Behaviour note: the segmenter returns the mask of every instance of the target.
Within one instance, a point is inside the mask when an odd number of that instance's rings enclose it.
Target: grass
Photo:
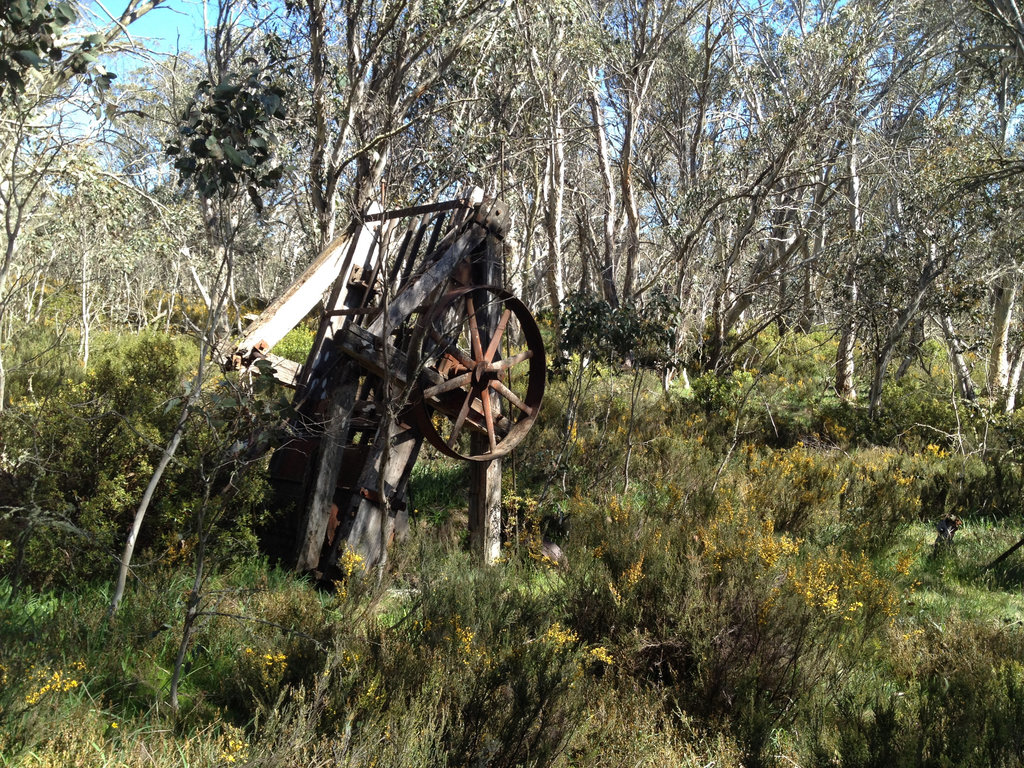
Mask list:
[[[939,549],[933,556],[934,527],[927,523],[909,526],[901,532],[896,550],[914,554],[914,563],[908,574],[919,586],[915,589],[913,603],[923,620],[942,622],[955,613],[962,619],[980,623],[989,622],[1024,623],[1024,599],[1020,591],[1022,566],[1016,552],[1009,560],[992,570],[987,570],[986,566],[1019,539],[1016,527],[1008,521],[994,521],[977,520],[958,532],[952,545]]]
[[[423,454],[414,468],[410,479],[409,494],[412,511],[411,516],[416,519],[424,518],[434,525],[442,525],[457,511],[465,509],[465,496],[468,483],[468,469],[464,462],[459,462],[431,455],[433,451],[423,450]]]
[[[766,343],[750,362],[762,372],[696,381],[690,393],[647,391],[631,405],[631,374],[604,373],[574,393],[556,379],[540,421],[506,469],[506,514],[529,519],[528,536],[510,538],[500,567],[480,568],[463,548],[466,467],[425,454],[411,480],[411,535],[396,546],[380,579],[356,571],[330,594],[237,548],[215,548],[176,712],[166,700],[190,582],[189,552],[167,556],[162,535],[154,535],[121,611],[108,622],[106,580],[25,579],[15,595],[10,575],[0,577],[0,765],[508,766],[735,765],[1018,766],[1024,753],[1024,551],[988,571],[983,567],[1020,538],[1019,519],[1003,512],[1022,490],[1020,469],[996,449],[1012,421],[990,427],[988,454],[969,444],[964,458],[919,425],[947,410],[928,401],[928,379],[891,389],[883,425],[866,425],[858,411],[816,395],[829,355],[826,337]],[[554,568],[532,556],[530,541],[546,515],[559,515],[569,568]],[[934,520],[949,511],[967,520],[951,546],[932,556]],[[60,541],[38,555],[45,564],[79,556]],[[237,533],[227,525],[214,535],[230,540]],[[188,499],[188,488],[180,484],[172,498]],[[568,398],[577,417],[567,430]]]

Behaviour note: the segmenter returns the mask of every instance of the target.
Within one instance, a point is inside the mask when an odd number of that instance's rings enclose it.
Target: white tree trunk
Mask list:
[[[1017,289],[1017,283],[1015,275],[1004,273],[997,280],[994,286],[994,303],[992,319],[992,328],[987,377],[987,393],[998,400],[1004,397],[1007,390],[1010,373],[1008,350],[1009,333],[1012,323],[1012,315]]]
[[[943,313],[939,318],[941,327],[946,340],[950,358],[956,379],[957,392],[964,398],[973,400],[976,396],[970,371],[963,354],[963,348],[950,317]]]
[[[601,286],[605,301],[614,307],[618,305],[618,301],[615,280],[615,258],[616,198],[609,157],[609,151],[600,97],[595,84],[588,95],[588,100],[594,125],[596,147],[604,194],[603,229],[604,248],[601,269]]]
[[[562,220],[564,201],[565,168],[564,147],[564,131],[561,124],[561,114],[556,108],[553,115],[545,184],[546,202],[547,260],[545,268],[545,283],[552,308],[557,315],[565,294],[564,289],[562,242]]]
[[[854,321],[855,309],[858,299],[858,290],[855,273],[855,255],[850,255],[851,262],[847,269],[845,281],[845,302],[844,313],[837,357],[837,366],[835,390],[840,398],[850,401],[856,400],[857,395],[854,382],[854,352],[856,343]],[[851,238],[856,246],[862,228],[863,218],[861,207],[861,180],[859,174],[856,131],[850,143],[849,166],[849,177],[848,224]]]

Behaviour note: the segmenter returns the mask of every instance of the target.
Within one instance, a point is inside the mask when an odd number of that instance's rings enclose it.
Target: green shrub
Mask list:
[[[1020,632],[988,628],[954,618],[942,625],[937,625],[892,638],[893,658],[903,659],[893,670],[894,676],[881,684],[877,675],[861,677],[843,693],[832,726],[835,730],[831,744],[845,766],[1021,766],[1024,747],[1021,728],[1024,723],[1024,666],[1018,661],[1024,640]]]
[[[43,398],[22,398],[0,414],[0,430],[3,434],[4,465],[0,468],[0,493],[9,505],[6,522],[0,520],[0,537],[14,541],[19,552],[13,567],[21,581],[64,584],[114,569],[112,555],[152,470],[151,458],[158,452],[176,417],[164,407],[167,399],[178,393],[187,371],[188,343],[158,334],[148,334],[97,340],[92,369],[78,379],[69,379]]]
[[[0,430],[3,434],[3,462],[0,466],[0,493],[8,505],[0,513],[0,539],[12,542],[5,560],[17,583],[59,586],[112,574],[136,508],[180,413],[183,386],[191,379],[194,349],[188,340],[151,333],[97,340],[91,369],[78,380],[70,379],[44,399],[26,398],[0,413]],[[178,559],[193,543],[192,512],[206,504],[206,519],[217,518],[220,527],[232,533],[217,540],[217,547],[251,552],[254,546],[252,531],[266,491],[266,482],[257,473],[237,471],[259,459],[262,449],[251,440],[264,439],[281,417],[280,403],[273,400],[252,400],[229,380],[204,388],[174,462],[168,469],[136,547],[150,558]],[[228,494],[219,486],[209,502],[203,502],[208,487],[227,484]]]
[[[274,347],[272,353],[300,363],[305,363],[316,337],[316,330],[305,323],[298,325],[287,333]]]

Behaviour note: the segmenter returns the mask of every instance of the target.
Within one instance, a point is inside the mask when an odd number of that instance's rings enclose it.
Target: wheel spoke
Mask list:
[[[519,353],[512,357],[497,361],[488,366],[488,370],[498,372],[504,371],[509,369],[520,363],[532,358],[534,354],[532,350],[527,349]]]
[[[422,358],[429,369],[418,376],[419,396],[415,410],[417,423],[427,440],[444,455],[476,461],[488,461],[505,454],[518,444],[537,416],[544,387],[544,348],[540,330],[522,301],[496,286],[474,285],[466,279],[458,280],[434,306],[421,309]],[[486,431],[487,447],[476,435]],[[467,427],[475,439],[467,441]]]
[[[503,383],[498,380],[492,380],[489,384],[501,394],[506,399],[525,414],[532,414],[531,410],[524,401]]]
[[[481,401],[483,408],[489,443],[491,452],[496,451],[496,441],[494,425],[493,413],[491,405],[490,392],[489,388],[484,387],[481,393]]]
[[[498,349],[501,340],[503,336],[512,313],[511,309],[506,308],[502,314],[483,358],[485,362],[490,363]]]
[[[460,388],[469,384],[472,379],[472,373],[470,372],[456,376],[441,383],[423,390],[423,396],[429,399],[449,391]]]
[[[454,358],[465,368],[472,369],[476,363],[460,348],[456,342],[447,337],[443,336],[436,329],[430,328],[430,337],[437,343],[442,346],[444,352],[446,352]]]
[[[482,344],[476,314],[475,306],[471,294],[466,294],[466,306],[469,322],[473,358],[478,361],[482,359],[483,355]]]
[[[453,429],[447,443],[448,447],[454,449],[455,442],[460,434],[465,422],[475,395],[473,388],[471,388],[466,392],[466,397],[461,408],[454,424]]]

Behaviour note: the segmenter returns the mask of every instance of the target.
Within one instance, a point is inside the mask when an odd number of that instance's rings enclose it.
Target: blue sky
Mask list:
[[[203,36],[202,0],[167,0],[145,15],[129,28],[134,40],[145,40],[148,48],[156,53],[173,53],[177,51],[197,51],[201,49]],[[108,0],[104,0],[103,5],[115,14],[119,14],[123,8],[124,3]],[[96,12],[103,16],[102,10],[95,8]]]

